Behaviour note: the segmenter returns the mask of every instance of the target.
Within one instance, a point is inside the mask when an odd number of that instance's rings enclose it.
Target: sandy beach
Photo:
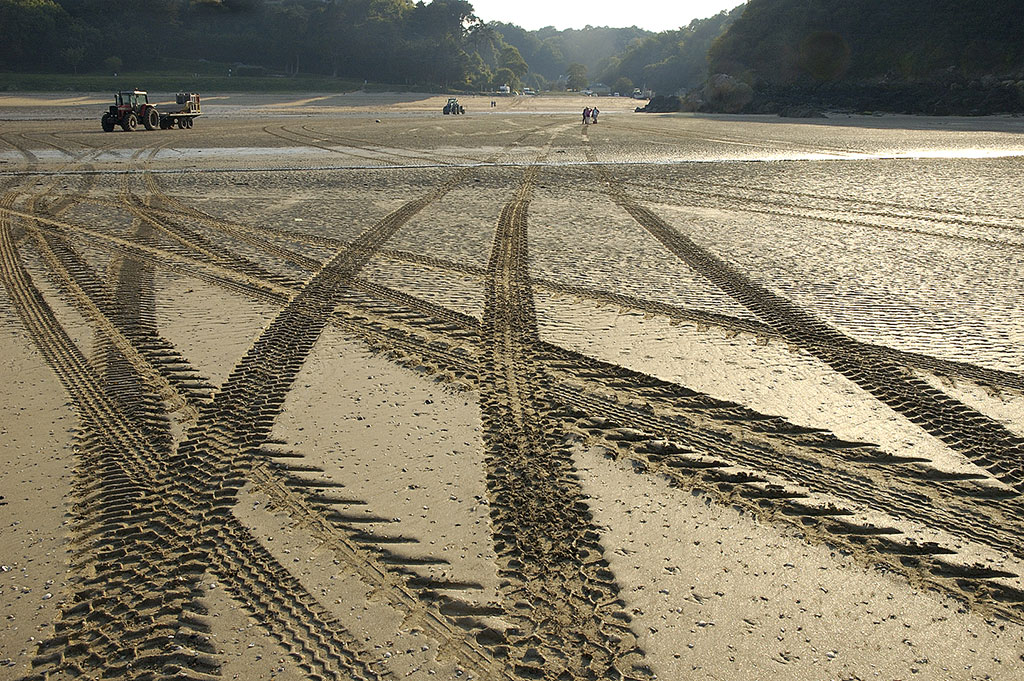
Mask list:
[[[460,96],[466,116],[442,116],[443,96],[360,92],[341,95],[275,96],[203,93],[203,114],[191,129],[101,132],[106,93],[0,96],[0,678],[253,679],[1020,679],[1024,668],[1024,397],[1024,119],[830,115],[827,119],[636,114],[629,98]],[[597,103],[599,123],[582,126],[580,111]]]

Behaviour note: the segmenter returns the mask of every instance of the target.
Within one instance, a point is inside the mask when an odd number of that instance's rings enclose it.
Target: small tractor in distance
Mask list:
[[[193,128],[194,118],[200,115],[199,95],[195,93],[178,93],[176,97],[176,106],[171,111],[163,112],[158,111],[155,105],[150,103],[146,91],[133,90],[117,92],[114,97],[115,102],[101,118],[102,129],[106,132],[111,132],[117,124],[125,131],[134,131],[141,122],[147,130],[168,129],[177,124],[179,128]]]
[[[459,104],[457,98],[451,97],[453,98],[448,98],[447,102],[443,109],[443,113],[446,115],[452,115],[465,114],[465,108]]]

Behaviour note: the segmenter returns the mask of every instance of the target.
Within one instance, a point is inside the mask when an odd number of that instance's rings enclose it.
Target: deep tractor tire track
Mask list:
[[[485,439],[488,493],[502,595],[512,627],[504,631],[507,657],[519,675],[540,678],[649,678],[650,674],[624,612],[615,578],[607,564],[574,471],[568,446],[559,442],[557,433],[544,433],[542,411],[547,407],[533,398],[542,379],[533,355],[538,335],[527,269],[526,216],[537,168],[529,168],[516,197],[501,212],[490,259],[482,337],[484,345],[480,364],[481,400]]]
[[[440,640],[460,640],[466,636],[454,632],[443,616],[417,601],[420,597],[410,592],[401,579],[385,574],[388,567],[398,570],[403,570],[403,561],[392,556],[389,565],[380,565],[390,554],[375,544],[381,537],[367,537],[361,529],[355,529],[333,519],[338,513],[333,504],[318,503],[312,499],[316,496],[315,487],[306,492],[299,479],[291,480],[286,470],[282,473],[266,463],[261,463],[251,472],[258,487],[271,496],[276,506],[286,511],[313,531],[314,535],[338,555],[359,567],[367,582],[386,589],[386,595]],[[464,665],[470,668],[486,668],[490,664],[480,656],[480,652],[471,648],[461,655]],[[101,302],[110,297],[95,280],[89,288]],[[172,361],[176,374],[181,372],[184,361],[179,358]],[[259,595],[257,591],[243,586],[239,590],[242,595]],[[441,581],[424,586],[431,589],[446,588],[445,582]],[[140,338],[144,349],[154,346],[153,339]],[[472,608],[460,606],[458,610],[466,615],[472,615]],[[123,315],[115,305],[113,318],[120,319]],[[287,297],[282,295],[274,299],[280,304],[287,302]],[[361,546],[374,547],[372,552],[361,550]],[[443,606],[450,600],[446,597],[437,602]],[[75,279],[82,279],[80,268],[74,268],[80,274]],[[163,345],[156,345],[157,352],[163,350]],[[241,562],[249,563],[251,558]]]
[[[728,504],[740,504],[767,520],[792,524],[798,531],[863,556],[866,563],[882,563],[916,583],[926,584],[978,608],[1020,621],[1024,615],[1024,592],[1000,580],[1016,576],[943,559],[954,550],[936,543],[921,545],[894,528],[849,521],[848,517],[867,510],[910,521],[918,527],[941,531],[958,540],[1006,552],[1020,559],[1024,509],[1015,493],[987,481],[947,474],[913,459],[896,458],[867,443],[846,443],[821,430],[807,429],[634,372],[543,343],[536,357],[554,381],[539,393],[558,409],[549,417],[559,429],[572,428],[588,437],[595,437],[640,472],[656,473],[689,488],[700,489]],[[484,350],[438,356],[438,341],[418,336],[397,344],[395,331],[378,331],[389,342],[375,342],[370,319],[360,316],[351,329],[374,347],[402,348],[398,362],[440,366],[474,384],[473,364]],[[406,321],[408,314],[362,304],[374,316],[393,314],[392,325]],[[472,345],[473,324],[465,325],[459,343]],[[637,403],[654,405],[644,410],[623,406]]]
[[[138,462],[125,455],[147,440],[129,420],[120,416],[118,405],[108,398],[87,361],[64,331],[20,262],[5,218],[0,217],[0,256],[5,287],[28,332],[73,399],[81,419],[79,441],[80,472],[79,501],[76,507],[78,556],[73,562],[78,587],[73,602],[57,625],[55,637],[43,643],[34,664],[41,679],[53,673],[89,674],[100,669],[125,671],[124,663],[139,663],[138,673],[149,672],[162,679],[163,672],[202,671],[210,662],[195,652],[194,663],[188,663],[189,648],[182,648],[185,616],[198,591],[195,577],[189,575],[194,563],[184,550],[177,555],[151,550],[137,550],[141,544],[155,546],[174,541],[175,524],[160,521],[160,497],[153,488],[139,481]],[[139,603],[136,593],[162,593],[161,602]],[[192,629],[202,632],[201,621]],[[177,544],[184,549],[184,537]],[[125,520],[134,513],[134,521]]]
[[[872,500],[870,494],[860,492],[877,483],[878,476],[863,478],[860,484],[851,486],[849,493],[842,486],[832,491],[853,501],[855,506],[868,507],[915,519],[926,526],[939,528],[965,539],[995,546],[1012,547],[1016,536],[1012,531],[1000,539],[978,529],[987,523],[999,528],[1013,524],[999,518],[1006,512],[1012,517],[1015,513],[1010,501],[993,496],[993,489],[956,487],[950,482],[942,482],[935,471],[922,470],[908,478],[908,484],[916,479],[919,483],[908,488],[909,497],[904,497],[904,502],[897,502],[899,495],[882,503]],[[396,322],[407,327],[410,322],[409,312],[388,309],[372,302],[345,294],[347,304],[355,306],[350,313],[343,313],[340,321],[346,329],[362,337],[373,347],[401,348],[404,356],[397,359],[402,363],[409,363],[410,358],[419,357],[412,362],[432,366],[471,382],[475,382],[474,360],[462,354],[439,350],[435,342],[425,342],[422,337],[423,324],[428,322],[413,323],[414,336],[396,329]],[[645,416],[634,414],[624,418],[621,412],[593,403],[587,408],[598,419],[630,429],[656,433],[659,439],[673,438],[686,440],[685,430]],[[475,320],[450,314],[438,316],[438,307],[417,302],[409,297],[377,285],[365,290],[374,294],[378,300],[386,299],[401,306],[410,306],[429,320],[432,316],[444,325],[461,328],[460,344],[473,336],[477,326]],[[949,520],[946,512],[935,513],[935,521],[931,520],[931,504],[921,502],[931,498],[931,489],[951,487],[943,496],[967,496],[983,507],[989,503],[988,510],[980,509],[981,517],[965,506],[962,519]],[[624,391],[623,385],[642,384],[647,377],[629,375],[621,369],[608,367],[602,370],[606,378],[602,379],[577,357],[573,363],[580,366],[579,371],[588,376],[588,380],[601,380],[609,387]],[[830,472],[817,470],[821,466],[812,459],[802,467],[810,466],[811,473],[797,471],[789,479],[793,484],[802,485],[806,483],[815,492],[829,491]],[[735,405],[724,405],[716,417],[724,422],[748,421],[752,432],[765,433],[771,420],[765,417],[737,410]],[[766,470],[778,468],[771,450],[754,459],[729,453],[730,449],[719,444],[710,450],[727,461],[744,463],[753,470]],[[930,551],[908,548],[907,544],[888,542],[882,545],[876,540],[870,550],[891,556],[904,556],[908,551],[927,555]],[[881,459],[877,464],[865,464],[866,456],[862,451],[856,459],[848,462],[848,466],[874,466],[883,472],[901,462]],[[676,408],[707,415],[710,409],[706,399],[698,399],[692,407],[677,404]],[[825,537],[859,536],[844,525],[835,525],[830,536],[826,526],[822,531]],[[805,512],[798,510],[780,514],[798,519],[802,523],[810,522],[821,514]],[[390,315],[392,321],[374,332],[371,320],[365,315],[368,311],[371,316]],[[745,483],[719,479],[714,484],[718,486],[731,485],[738,487],[762,484],[760,480],[752,478]],[[969,571],[960,577],[972,583],[984,582],[987,578],[983,571]],[[563,397],[563,404],[575,414],[580,413],[582,408],[579,398],[567,399]],[[826,441],[822,445],[825,449],[814,454],[820,456],[835,452],[843,453],[844,449]],[[785,438],[793,436],[793,427],[783,423],[778,426],[778,437]],[[624,397],[651,399],[651,395],[637,389],[630,389]],[[923,571],[926,576],[930,571],[948,573],[952,569],[941,563]],[[1015,598],[998,585],[994,592],[1004,594],[999,598],[1013,602]],[[804,446],[810,435],[797,430],[798,444]],[[982,595],[977,602],[983,609],[991,605],[991,600]],[[611,439],[620,443],[624,442],[617,432],[612,432]],[[445,327],[438,330],[441,338],[451,334]],[[953,589],[952,594],[962,598],[963,589]],[[899,558],[904,566],[912,561],[908,558]],[[584,429],[594,431],[593,420]],[[860,546],[855,543],[850,546],[855,549]],[[855,470],[854,477],[862,475]],[[560,358],[555,364],[565,362]],[[906,463],[900,466],[906,471]],[[761,499],[760,504],[769,503]]]
[[[99,328],[105,355],[81,362],[82,401],[94,392],[107,394],[111,415],[83,424],[78,446],[92,471],[82,478],[76,559],[99,576],[76,592],[80,608],[61,619],[58,635],[44,645],[37,663],[39,676],[102,669],[127,676],[126,658],[106,655],[135,636],[154,642],[144,653],[132,648],[141,668],[162,675],[201,678],[217,672],[217,652],[205,644],[201,576],[211,569],[241,601],[293,650],[296,661],[314,678],[369,678],[376,671],[369,657],[267,553],[229,516],[241,484],[251,484],[365,578],[436,639],[461,646],[457,655],[476,677],[577,674],[604,669],[612,676],[648,674],[632,634],[574,473],[567,435],[582,434],[637,472],[660,476],[771,520],[807,530],[809,538],[851,549],[871,564],[879,556],[913,583],[955,594],[983,611],[1022,621],[1019,576],[955,562],[943,545],[917,545],[893,528],[854,521],[850,516],[865,508],[942,531],[977,545],[998,548],[1019,557],[1021,508],[1017,494],[989,480],[961,479],[881,452],[867,443],[843,443],[830,436],[548,345],[537,338],[532,288],[774,338],[786,338],[773,326],[661,305],[600,290],[532,280],[526,270],[526,219],[534,168],[501,216],[488,270],[382,247],[387,240],[346,242],[219,220],[159,194],[152,176],[143,172],[149,195],[122,194],[134,206],[131,236],[118,236],[26,210],[0,210],[2,220],[20,217],[18,246],[35,245],[58,288]],[[330,507],[276,462],[266,440],[285,394],[324,324],[333,323],[404,365],[429,366],[486,396],[488,475],[506,478],[490,488],[508,630],[465,627],[428,601],[433,588],[371,557],[373,543],[330,517]],[[147,347],[161,342],[151,322],[152,266],[179,271],[287,308],[307,294],[298,278],[280,276],[237,259],[221,239],[197,241],[188,230],[198,223],[314,274],[307,287],[316,289],[275,336],[269,329],[218,394],[194,390],[173,375],[188,363],[177,357],[166,372]],[[484,322],[358,276],[360,264],[345,269],[336,256],[325,266],[268,240],[272,236],[293,243],[320,242],[352,257],[386,257],[482,278],[489,300]],[[110,609],[122,613],[127,594],[157,590],[168,573],[180,581],[159,612],[176,614],[148,628],[136,626],[134,613],[111,619],[95,655],[78,655],[92,622]],[[526,581],[516,556],[530,556],[529,537],[554,535],[556,550],[585,556],[583,574],[550,574],[538,585]],[[538,495],[515,487],[529,476],[563,502],[538,514],[497,508],[517,494]],[[198,419],[177,454],[168,449],[165,418],[176,400],[192,405]],[[76,241],[116,254],[105,282],[73,248]],[[238,425],[223,413],[261,389],[270,396]],[[587,643],[576,647],[557,633],[569,620]],[[534,456],[540,447],[546,470],[530,469],[512,449]],[[900,367],[913,366],[910,356],[877,347]],[[337,265],[345,272],[317,287],[321,272]],[[312,336],[289,357],[277,345]],[[938,372],[943,361],[921,356],[922,369]],[[170,656],[161,637],[170,637],[185,650]],[[54,333],[33,335],[41,345],[59,346]],[[507,521],[521,512],[534,535]],[[164,480],[184,467],[185,486]],[[257,376],[269,359],[287,366]],[[124,433],[146,443],[125,449]],[[150,556],[131,564],[131,546]],[[160,243],[168,232],[177,233],[175,244]],[[891,498],[873,498],[883,483]],[[538,615],[508,604],[532,604]],[[116,399],[117,384],[125,385],[125,400]],[[109,582],[112,601],[98,594]],[[573,594],[562,603],[551,594]],[[615,650],[596,642],[616,640]]]
[[[886,353],[882,353],[841,333],[781,296],[753,282],[734,268],[670,226],[652,211],[634,201],[603,170],[598,169],[612,199],[667,249],[755,314],[788,341],[806,350],[865,389],[878,399],[992,474],[995,478],[1024,493],[1024,439],[995,421],[934,388],[922,379],[909,374]]]
[[[163,207],[148,207],[149,214],[172,216],[179,215],[192,217],[308,271],[315,271],[321,263],[269,242],[268,236],[311,245],[338,249],[348,247],[349,241],[264,226],[248,225],[215,217],[189,207],[159,191],[152,177],[147,175],[147,185]],[[759,321],[741,319],[718,313],[680,307],[588,287],[565,284],[544,279],[532,278],[533,285],[538,289],[570,295],[583,299],[661,315],[673,320],[720,327],[761,337],[780,338],[780,334],[771,326]],[[1024,377],[1016,373],[865,343],[863,347],[905,367],[924,370],[940,375],[966,378],[991,387],[1024,391]],[[382,249],[380,255],[394,260],[419,264],[445,271],[456,272],[485,278],[487,269],[421,254],[392,249]]]
[[[85,673],[100,669],[124,675],[181,674],[181,665],[171,664],[166,655],[154,657],[153,652],[181,646],[167,632],[187,609],[166,580],[174,580],[187,587],[179,572],[182,566],[197,565],[186,595],[191,598],[207,564],[220,574],[232,592],[269,619],[269,628],[300,658],[300,662],[311,674],[335,678],[376,678],[360,655],[348,650],[354,640],[328,621],[296,582],[230,517],[217,519],[220,525],[212,530],[217,540],[207,543],[205,560],[187,561],[182,553],[195,537],[195,529],[209,528],[210,521],[193,503],[188,509],[180,507],[180,487],[159,488],[172,480],[166,461],[166,440],[136,432],[134,419],[121,415],[119,405],[105,402],[104,388],[64,333],[20,264],[8,230],[9,213],[5,211],[2,238],[5,281],[28,327],[84,413],[82,460],[100,463],[101,470],[85,476],[84,497],[105,503],[128,494],[143,509],[166,497],[175,500],[159,504],[155,522],[146,511],[135,515],[127,504],[106,505],[96,518],[97,505],[82,504],[83,534],[99,543],[80,553],[95,576],[89,579],[58,626],[59,635],[43,645],[36,662],[42,676],[60,672]],[[166,594],[154,603],[165,614],[157,618],[132,608],[131,600],[138,593]],[[171,545],[158,552],[150,539],[154,522],[164,528],[183,526],[187,534],[156,539]],[[192,659],[193,672],[216,668],[216,663],[195,653],[191,658],[185,653],[175,653],[171,658]],[[126,559],[137,566],[125,589],[121,564]],[[99,619],[108,623],[98,627],[92,625],[95,613],[128,613]],[[191,489],[194,498],[210,497],[213,492],[200,485]],[[83,307],[92,302],[80,288],[76,296]],[[115,551],[105,550],[112,541],[117,542]],[[219,501],[211,498],[207,505],[216,507]],[[124,637],[143,644],[134,647]],[[92,584],[106,585],[98,591]],[[58,261],[51,251],[51,264]]]
[[[4,282],[28,330],[74,399],[82,420],[80,456],[85,471],[81,485],[79,573],[86,575],[51,640],[42,643],[35,664],[40,679],[55,674],[91,674],[100,670],[128,678],[187,678],[217,670],[218,662],[209,652],[202,622],[191,613],[203,610],[194,603],[204,570],[213,569],[236,597],[240,597],[315,678],[377,678],[350,636],[329,619],[291,576],[232,517],[218,518],[219,526],[212,529],[218,540],[196,549],[195,540],[212,520],[198,510],[196,499],[210,498],[215,490],[192,487],[192,504],[182,502],[182,490],[157,436],[137,428],[136,419],[121,412],[121,404],[106,397],[106,388],[64,332],[20,263],[9,230],[9,211],[4,211],[1,237]],[[164,594],[159,598],[138,603],[138,593]],[[14,201],[10,194],[4,200],[5,209]]]
[[[690,197],[688,201],[689,205],[727,209],[731,211],[782,218],[792,218],[815,221],[827,225],[838,225],[898,233],[988,247],[1018,250],[1024,249],[1024,243],[986,236],[973,236],[969,234],[945,232],[895,224],[893,220],[907,220],[930,223],[937,226],[983,228],[990,230],[1016,232],[1021,228],[1003,224],[951,219],[924,215],[901,215],[891,212],[852,209],[848,206],[841,206],[838,211],[833,207],[815,207],[807,201],[797,201],[760,196],[754,199],[726,193],[722,187],[716,187],[717,191],[686,186],[670,186],[647,183],[626,183],[619,184],[623,188],[632,187],[638,190],[649,190],[653,188]],[[841,217],[837,212],[864,216],[859,218]],[[873,217],[886,221],[871,221],[867,219]]]
[[[412,201],[392,213],[326,264],[286,306],[233,371],[212,402],[203,406],[196,424],[186,435],[177,452],[176,468],[197,486],[210,486],[221,491],[205,506],[205,512],[218,516],[266,456],[262,449],[293,381],[353,277],[387,240],[413,216],[463,180],[461,174],[426,196]],[[444,640],[461,641],[455,653],[462,663],[486,678],[494,678],[490,660],[461,635],[452,633],[442,618],[407,603],[405,609],[417,611],[421,621],[426,620],[430,631]],[[332,537],[332,548],[337,552],[351,551],[350,542],[340,541],[336,532]],[[321,536],[331,533],[330,524],[321,520],[311,521]],[[289,509],[294,517],[302,513],[301,505],[292,500]],[[213,545],[223,542],[224,536],[208,536],[207,541]]]

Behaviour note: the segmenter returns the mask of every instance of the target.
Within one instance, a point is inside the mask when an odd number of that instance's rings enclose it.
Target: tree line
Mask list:
[[[802,104],[948,113],[1024,111],[1024,14],[1019,0],[749,0],[745,5],[672,31],[653,33],[634,27],[525,31],[514,24],[480,21],[468,0],[43,0],[0,0],[0,71],[54,73],[191,69],[231,67],[233,75],[316,75],[394,85],[484,91],[500,86],[581,89],[601,81],[612,91],[629,92],[634,86],[679,98],[660,105],[731,111],[773,111]]]
[[[229,66],[235,76],[271,75],[317,75],[390,84],[490,91],[498,86],[583,89],[599,80],[626,92],[635,86],[678,89],[696,82],[706,69],[705,56],[711,40],[722,31],[731,14],[694,22],[678,31],[657,34],[634,27],[622,28],[596,27],[562,30],[549,27],[531,32],[512,24],[478,20],[469,1],[465,0],[161,0],[0,0],[0,23],[5,37],[0,43],[0,70],[12,72],[82,73],[196,68],[202,63]]]
[[[315,74],[395,84],[428,85],[450,88],[490,88],[496,79],[525,74],[529,67],[489,26],[474,16],[472,5],[465,0],[434,0],[428,3],[405,0],[0,0],[0,25],[5,35],[0,44],[0,69],[8,71],[71,72],[157,69],[173,64],[212,62],[237,66],[232,75]]]
[[[0,24],[5,38],[0,41],[0,70],[12,72],[107,72],[193,66],[206,62],[233,66],[232,75],[297,74],[322,75],[380,83],[460,89],[489,90],[501,85],[545,87],[560,80],[574,62],[583,61],[595,65],[636,37],[648,34],[638,29],[591,29],[561,32],[550,29],[536,42],[532,35],[518,42],[530,47],[529,62],[509,38],[524,38],[528,33],[511,25],[482,23],[467,0],[283,0],[0,0]],[[532,50],[534,41],[545,48]]]
[[[1024,110],[1024,6],[1017,0],[768,0],[749,0],[743,12],[710,48],[708,58],[710,74],[727,74],[751,89],[747,111],[770,111],[808,104],[824,108],[876,109],[919,113],[952,114],[1015,112]]]

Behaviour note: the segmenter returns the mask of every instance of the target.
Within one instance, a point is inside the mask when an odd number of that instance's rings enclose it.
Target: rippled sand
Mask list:
[[[1024,656],[1024,532],[1019,495],[1024,491],[1024,195],[1017,189],[1024,163],[1021,120],[846,116],[817,120],[631,113],[635,101],[609,98],[464,98],[467,116],[441,116],[444,97],[352,93],[302,97],[207,94],[193,130],[100,132],[103,96],[0,96],[0,272],[2,498],[0,678],[83,672],[131,677],[130,668],[248,678],[368,678],[386,672],[401,678],[769,678],[1016,679]],[[597,101],[601,123],[584,128],[577,112]]]

